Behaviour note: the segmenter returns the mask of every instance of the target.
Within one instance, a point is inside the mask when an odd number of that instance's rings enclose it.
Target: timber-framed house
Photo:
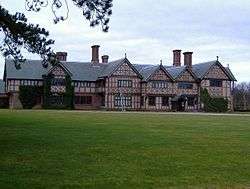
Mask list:
[[[50,75],[51,81],[50,89],[51,99],[49,102],[56,106],[63,104],[63,96],[58,94],[66,93],[66,77],[70,78],[71,84],[74,93],[73,100],[74,109],[81,109],[85,110],[92,109],[117,110],[152,111],[199,111],[202,106],[200,99],[200,88],[206,88],[211,96],[227,98],[229,102],[228,108],[232,110],[233,99],[232,94],[233,85],[236,80],[230,69],[222,65],[218,59],[213,61],[195,64],[192,61],[192,52],[184,52],[184,65],[181,64],[181,50],[173,50],[173,62],[171,66],[167,66],[160,63],[159,65],[139,64],[132,64],[127,57],[113,61],[109,61],[109,56],[104,55],[99,62],[99,46],[96,45],[92,47],[92,60],[89,62],[71,62],[67,61],[67,53],[63,52],[56,53],[60,62],[53,67],[50,65],[44,67],[40,60],[28,60],[21,65],[21,69],[16,69],[14,60],[8,59],[5,60],[4,78],[0,83],[0,101],[8,102],[10,108],[22,108],[22,104],[19,98],[19,92],[20,86],[44,86],[44,77]],[[43,95],[39,98],[36,107],[41,108],[44,100]]]

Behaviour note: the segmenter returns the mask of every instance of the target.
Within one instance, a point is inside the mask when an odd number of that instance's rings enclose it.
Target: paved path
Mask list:
[[[235,116],[246,117],[250,117],[250,113],[212,113],[194,112],[149,112],[131,111],[123,111],[125,112],[117,111],[101,111],[95,110],[91,111],[79,110],[8,110],[13,112],[18,111],[51,111],[51,112],[55,111],[69,113],[94,113],[113,114],[136,114],[155,115],[181,115],[204,116]],[[6,111],[8,111],[7,109]]]
[[[125,112],[117,111],[93,111],[75,110],[70,111],[66,110],[62,110],[62,111],[67,112],[87,113],[97,113],[114,114],[143,114],[148,115],[146,114],[165,115],[187,115],[210,116],[237,116],[246,117],[250,117],[250,112],[249,114],[245,113],[212,113],[194,112],[149,112],[131,111],[123,111]]]

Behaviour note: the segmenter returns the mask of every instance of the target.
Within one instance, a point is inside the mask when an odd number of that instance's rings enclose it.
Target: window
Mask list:
[[[91,87],[91,82],[81,82],[80,85],[80,87]]]
[[[210,79],[210,86],[213,87],[222,87],[222,80],[214,79]]]
[[[64,99],[62,95],[54,95],[50,96],[50,104],[57,105],[63,105],[64,103]]]
[[[163,97],[162,98],[162,106],[169,106],[169,97],[165,96]]]
[[[155,106],[156,104],[156,97],[152,96],[149,97],[148,105],[151,106]]]
[[[78,88],[79,82],[73,82],[73,84],[76,88],[77,86]]]
[[[193,97],[188,97],[187,102],[188,100],[188,106],[194,106],[195,104],[195,98]]]
[[[92,104],[92,96],[75,96],[75,104],[90,105]]]
[[[193,89],[193,85],[194,84],[190,83],[180,82],[182,83],[178,83],[178,88],[181,89]]]
[[[115,107],[131,107],[132,105],[132,97],[130,96],[115,96],[115,100],[114,104],[115,102]]]
[[[168,86],[168,85],[167,81],[152,81],[152,88],[167,88]]]
[[[61,78],[53,78],[51,81],[51,85],[57,86],[61,86],[65,85],[65,79]]]
[[[132,87],[132,81],[130,80],[118,80],[118,87]]]
[[[143,95],[140,99],[140,105],[143,106],[144,106],[144,97]]]

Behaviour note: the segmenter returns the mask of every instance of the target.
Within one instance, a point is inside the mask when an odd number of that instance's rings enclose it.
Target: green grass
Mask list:
[[[169,115],[127,113],[129,114],[90,112],[41,111],[22,111],[0,110],[0,188],[6,189],[11,188],[89,188],[120,188],[234,188],[242,188],[250,186],[250,117],[232,116]]]

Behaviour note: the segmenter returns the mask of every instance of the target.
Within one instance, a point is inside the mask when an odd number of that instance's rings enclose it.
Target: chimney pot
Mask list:
[[[67,61],[67,52],[56,52],[56,58],[60,61]]]
[[[108,63],[109,57],[108,55],[103,55],[102,58],[102,63]]]
[[[183,53],[184,55],[184,65],[188,67],[192,67],[192,56],[193,52],[185,52]]]
[[[178,67],[181,66],[181,50],[173,50],[173,65],[174,67]]]
[[[91,47],[92,49],[92,58],[91,62],[94,63],[99,63],[99,47],[101,46],[97,45],[95,45]]]

